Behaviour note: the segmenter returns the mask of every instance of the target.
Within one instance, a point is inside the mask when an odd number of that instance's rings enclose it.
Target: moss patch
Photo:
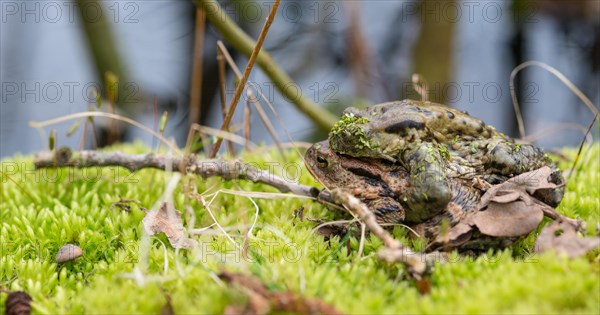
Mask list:
[[[371,148],[372,146],[362,126],[360,126],[370,121],[367,117],[358,117],[351,113],[343,115],[339,121],[332,128],[330,136],[332,146],[343,147],[343,139],[356,139],[356,149]]]
[[[363,258],[356,257],[359,241],[355,237],[334,238],[327,242],[313,233],[314,223],[293,218],[294,210],[304,207],[305,216],[333,220],[341,216],[309,200],[292,198],[254,199],[260,211],[246,259],[236,247],[241,245],[248,227],[253,221],[256,209],[249,198],[224,192],[216,197],[211,208],[217,220],[228,231],[236,245],[216,230],[193,237],[201,243],[195,251],[174,250],[162,234],[144,241],[140,207],[133,202],[129,212],[110,206],[121,199],[135,200],[141,207],[150,208],[159,199],[171,174],[156,170],[143,170],[134,174],[115,168],[78,170],[66,169],[33,171],[32,157],[15,157],[3,161],[0,212],[1,230],[0,287],[12,290],[23,290],[32,295],[34,311],[41,313],[157,313],[166,303],[164,292],[169,292],[175,313],[222,313],[227,304],[243,302],[243,295],[220,282],[214,275],[222,268],[254,274],[263,280],[273,290],[289,290],[321,299],[348,313],[554,313],[563,312],[600,313],[599,251],[578,259],[566,260],[549,255],[535,256],[530,254],[536,235],[532,235],[510,249],[476,258],[463,258],[436,269],[431,278],[431,295],[420,295],[414,282],[405,279],[402,268],[380,262],[374,254],[383,245],[375,237],[367,237]],[[562,214],[586,219],[589,235],[593,235],[600,218],[599,210],[600,182],[600,146],[585,147],[580,163],[582,169],[569,180],[565,199],[558,209]],[[293,179],[297,169],[301,183],[318,185],[310,176],[296,153],[290,152],[284,159],[276,152],[245,154],[242,159]],[[175,192],[174,201],[176,208],[184,211],[184,225],[189,224],[193,212],[195,228],[200,229],[214,223],[209,214],[195,201],[186,198],[180,185]],[[248,182],[226,182],[219,179],[204,180],[191,177],[200,193],[211,194],[221,189],[275,192],[272,188]],[[60,266],[53,262],[55,254],[64,243],[78,244],[84,251],[84,257]],[[147,152],[145,148],[136,145],[118,148],[131,153]],[[399,226],[392,231],[398,238],[405,239],[406,231]],[[0,312],[4,312],[6,293],[0,295]],[[575,150],[565,150],[572,158]],[[415,243],[417,249],[425,244]]]

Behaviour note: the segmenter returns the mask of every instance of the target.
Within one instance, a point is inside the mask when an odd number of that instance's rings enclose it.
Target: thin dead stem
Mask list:
[[[283,153],[283,149],[281,146],[281,142],[275,130],[266,113],[262,107],[259,101],[254,94],[251,89],[247,88],[246,91],[248,99],[251,101],[264,124],[275,143],[280,151],[281,155],[285,160],[285,156]],[[218,41],[217,44],[218,50],[222,55],[225,59],[230,67],[234,72],[238,80],[241,80],[242,75],[239,69],[232,58],[227,49],[221,41]],[[261,91],[258,91],[261,98],[266,101],[271,110],[276,116],[280,123],[283,127],[290,141],[293,141],[281,119],[273,107],[268,100]]]
[[[200,121],[202,86],[203,52],[205,28],[205,20],[206,16],[204,10],[197,8],[196,11],[196,15],[195,36],[194,43],[193,64],[192,68],[190,104],[189,125]]]
[[[273,126],[266,113],[252,91],[249,89],[247,89],[247,96],[249,100],[253,105],[266,128],[269,133],[273,139],[283,159],[285,160],[285,155],[282,147],[281,142]]]
[[[358,251],[355,262],[356,263],[360,260],[363,254],[365,241],[366,237],[366,225],[367,224],[361,223],[361,233]]]
[[[219,52],[223,54],[223,56],[232,70],[234,71],[234,73],[238,79],[241,79],[242,75],[241,71],[240,70],[237,66],[223,42],[219,40],[218,42],[217,40],[217,47]]]
[[[289,76],[274,60],[267,51],[262,48],[257,58],[257,63],[274,84],[277,89],[301,112],[308,116],[313,121],[324,131],[328,131],[334,125],[337,120],[335,116],[322,107],[318,106],[305,96],[298,96],[295,88],[289,84],[292,80]],[[253,39],[249,36],[229,17],[225,11],[216,0],[195,0],[195,4],[206,10],[207,14],[207,18],[219,32],[227,42],[244,55],[249,56],[253,53],[256,45]]]
[[[425,78],[425,77],[420,74],[416,73],[414,73],[411,78],[412,80],[413,88],[421,97],[421,101],[425,102],[428,101],[428,84]]]
[[[243,75],[236,89],[234,96],[232,100],[227,114],[220,129],[224,130],[229,126],[238,102],[245,87],[251,71],[261,49],[269,29],[274,19],[275,15],[280,3],[280,0],[275,0],[275,1],[265,22],[249,60]],[[210,158],[215,157],[220,147],[223,140],[222,138],[218,138],[209,155]]]
[[[246,145],[245,149],[248,151],[250,149],[247,144],[250,143],[251,135],[251,111],[250,102],[251,101],[247,100],[244,103],[244,112],[243,127],[243,131],[244,137],[246,140]]]
[[[214,200],[214,196],[209,203],[207,203],[203,196],[197,193],[195,187],[192,187],[194,188],[190,191],[190,195],[200,203],[205,209],[209,214],[214,223],[217,227],[235,247],[239,250],[241,250],[241,248],[237,242],[228,234],[218,221],[210,208],[210,206]]]
[[[226,95],[226,76],[225,59],[224,54],[220,48],[217,51],[217,59],[219,74],[219,83],[220,89],[219,89],[222,117],[224,120],[227,114]],[[226,141],[227,150],[230,156],[235,156],[235,150],[232,141]],[[217,44],[221,43],[222,44],[219,40]]]

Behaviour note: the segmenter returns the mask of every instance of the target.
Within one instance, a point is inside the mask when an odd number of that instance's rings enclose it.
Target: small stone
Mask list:
[[[58,263],[62,263],[66,262],[71,261],[83,255],[83,250],[79,247],[75,245],[71,244],[66,244],[60,248],[56,256],[56,262]]]

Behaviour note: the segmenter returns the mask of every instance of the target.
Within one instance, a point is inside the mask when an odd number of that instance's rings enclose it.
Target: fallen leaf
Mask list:
[[[512,191],[502,195],[498,195],[491,197],[491,201],[498,203],[507,203],[512,202],[517,200],[521,197],[521,193],[516,191]]]
[[[546,196],[540,192],[558,189],[564,185],[564,179],[555,171],[546,166],[539,169],[518,175],[488,189],[481,199],[478,208],[483,209],[492,201],[499,203],[507,203],[518,200],[523,200],[529,205],[533,203],[532,196],[539,192],[537,195]],[[548,200],[541,200],[548,203]]]
[[[565,255],[570,258],[580,257],[595,248],[600,246],[600,236],[590,237],[579,237],[574,227],[570,224],[561,220],[559,221],[554,221],[543,229],[537,239],[533,250],[538,253],[554,250],[558,253]]]
[[[432,249],[436,249],[440,247],[444,247],[451,250],[452,249],[457,248],[469,241],[471,238],[473,230],[473,227],[466,223],[460,222],[450,229],[446,234],[438,236],[428,247]]]
[[[527,235],[535,229],[541,222],[544,216],[543,212],[538,205],[534,204],[528,205],[523,201],[519,200],[504,204],[491,202],[485,210],[476,212],[470,217],[470,222],[477,227],[482,234],[497,237],[510,237]]]
[[[145,216],[142,221],[143,224],[146,231],[149,235],[154,235],[162,232],[166,235],[171,245],[175,248],[189,249],[197,246],[197,242],[185,236],[184,230],[180,212],[167,202],[165,202],[159,210],[146,211]]]

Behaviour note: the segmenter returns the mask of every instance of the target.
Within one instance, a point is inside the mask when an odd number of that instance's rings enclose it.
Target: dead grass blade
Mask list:
[[[245,138],[238,135],[234,133],[197,124],[193,124],[190,129],[193,129],[204,135],[209,135],[217,137],[239,144],[243,146],[249,146],[252,150],[258,146],[252,142],[248,142]]]
[[[589,125],[585,134],[581,142],[574,162],[567,178],[567,180],[569,180],[574,172],[577,164],[580,158],[583,147],[586,139],[590,132],[598,117],[598,114],[596,114],[590,125]]]
[[[210,202],[206,202],[205,198],[201,195],[196,192],[195,186],[190,192],[190,196],[198,201],[205,209],[210,216],[214,223],[217,227],[225,236],[238,250],[242,250],[239,244],[227,233],[223,227],[218,221],[210,208],[210,206],[214,200],[216,195],[212,198]]]
[[[577,130],[582,132],[580,133],[584,136],[584,140],[587,140],[589,144],[593,141],[592,137],[588,135],[586,138],[586,129],[583,125],[575,123],[565,123],[563,124],[556,124],[547,128],[542,129],[521,139],[524,143],[530,143],[535,141],[543,137],[546,137],[559,132],[566,130]]]
[[[26,189],[22,187],[22,185],[15,180],[8,174],[6,174],[1,171],[0,172],[0,177],[5,177],[16,185],[19,190],[32,202],[35,203],[35,201],[33,197]],[[3,178],[0,182],[0,185],[4,185],[5,180],[4,182]]]
[[[293,198],[310,199],[315,200],[315,198],[310,196],[296,194],[290,193],[285,193],[263,192],[250,192],[237,190],[225,189],[220,189],[214,193],[208,194],[207,196],[220,193],[225,193],[239,196],[256,198],[267,199],[281,199],[293,197]]]
[[[580,90],[558,70],[540,61],[528,61],[519,65],[511,72],[509,84],[510,88],[513,105],[518,125],[520,136],[521,138],[525,138],[525,130],[520,107],[516,95],[514,83],[514,80],[518,72],[528,67],[537,66],[546,70],[555,76],[580,99],[581,99],[588,108],[596,115],[600,115],[598,110],[587,96]]]
[[[44,121],[39,122],[35,121],[30,121],[29,125],[34,128],[38,129],[42,138],[42,139],[46,138],[44,133],[43,128],[47,126],[83,117],[103,117],[123,121],[139,128],[158,138],[166,145],[175,153],[181,153],[180,149],[174,144],[159,133],[141,124],[134,120],[127,117],[115,114],[100,112],[80,112]]]

